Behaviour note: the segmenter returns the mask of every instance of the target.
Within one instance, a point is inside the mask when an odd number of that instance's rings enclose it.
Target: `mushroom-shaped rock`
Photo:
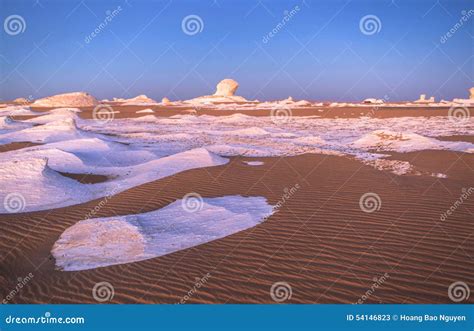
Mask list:
[[[218,83],[216,87],[216,91],[214,95],[219,96],[233,96],[239,86],[239,85],[235,80],[231,79],[224,79]]]

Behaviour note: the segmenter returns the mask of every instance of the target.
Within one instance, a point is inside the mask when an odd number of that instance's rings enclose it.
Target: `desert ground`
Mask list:
[[[0,196],[4,205],[0,208],[0,297],[9,303],[298,303],[454,303],[449,287],[457,281],[474,287],[474,215],[474,120],[468,116],[474,107],[452,103],[363,103],[299,102],[289,99],[278,102],[246,101],[236,97],[234,87],[220,93],[219,84],[213,99],[209,95],[187,102],[140,100],[91,101],[83,95],[58,100],[5,102],[0,109]],[[96,292],[97,284],[110,284],[104,300]],[[474,303],[472,295],[463,302]]]

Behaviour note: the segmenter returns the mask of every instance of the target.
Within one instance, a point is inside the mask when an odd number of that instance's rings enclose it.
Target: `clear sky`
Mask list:
[[[224,78],[233,78],[240,83],[238,94],[250,99],[271,100],[292,96],[297,99],[322,100],[359,100],[369,97],[385,98],[393,101],[415,99],[422,93],[445,99],[468,96],[467,88],[474,86],[474,3],[470,0],[322,0],[288,1],[214,0],[130,0],[126,1],[92,0],[0,0],[0,17],[3,28],[0,32],[0,99],[23,97],[37,98],[71,91],[86,91],[99,98],[130,97],[143,94],[156,99],[166,96],[172,100],[189,98],[213,93],[217,82]],[[192,31],[192,24],[183,30],[182,21],[189,15],[197,15],[202,22],[197,21],[198,29]],[[11,15],[21,15],[20,32],[6,22]],[[374,14],[373,25],[361,26],[361,18]],[[455,33],[441,41],[450,29]],[[90,38],[94,29],[100,33]]]

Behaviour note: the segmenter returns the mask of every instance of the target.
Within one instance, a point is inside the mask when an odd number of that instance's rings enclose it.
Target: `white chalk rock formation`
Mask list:
[[[368,98],[362,101],[364,102],[362,103],[367,104],[382,104],[385,102],[382,99]]]
[[[125,104],[142,104],[157,103],[156,101],[150,98],[145,95],[139,95],[133,98],[123,100]]]
[[[216,87],[216,92],[213,94],[216,96],[222,96],[226,97],[230,96],[234,96],[237,89],[238,89],[239,85],[235,80],[231,79],[224,79],[218,83]]]
[[[425,94],[421,94],[419,99],[414,102],[417,103],[434,103],[435,101],[435,100],[433,96],[428,99],[426,99],[426,95]]]
[[[163,97],[165,98],[162,98],[161,102],[163,105],[167,105],[171,104],[171,102],[167,97]]]
[[[471,106],[474,105],[474,87],[473,87],[469,89],[469,93],[470,93],[469,99],[461,99],[457,98],[453,99],[453,103],[458,104],[467,105]]]
[[[243,97],[234,95],[239,85],[235,80],[231,79],[224,79],[217,84],[216,88],[216,92],[212,95],[203,96],[192,99],[185,102],[193,104],[203,104],[223,103],[248,102],[248,100]]]
[[[32,105],[40,107],[86,107],[95,106],[99,103],[96,98],[89,94],[85,92],[71,92],[73,93],[68,93],[56,95],[36,100]]]
[[[31,102],[28,99],[24,98],[16,98],[18,99],[14,99],[13,102],[17,104],[28,104]]]

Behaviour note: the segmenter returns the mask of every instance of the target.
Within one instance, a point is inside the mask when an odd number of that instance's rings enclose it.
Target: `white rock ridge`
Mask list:
[[[91,95],[85,92],[71,92],[73,93],[68,93],[56,95],[36,100],[31,106],[48,107],[86,107],[95,106],[99,103],[97,99]]]
[[[133,98],[127,99],[124,101],[129,104],[138,103],[157,103],[156,101],[150,98],[145,95],[139,95]]]

